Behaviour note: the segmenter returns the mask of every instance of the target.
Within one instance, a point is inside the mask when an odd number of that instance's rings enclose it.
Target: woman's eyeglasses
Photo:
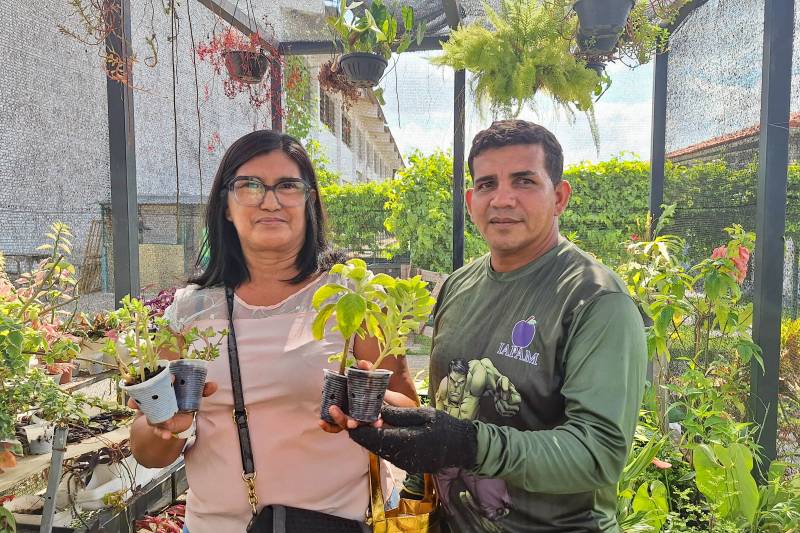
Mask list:
[[[287,179],[279,182],[274,185],[266,185],[259,178],[246,176],[237,176],[228,186],[228,190],[233,192],[234,200],[241,205],[249,207],[261,206],[268,191],[272,191],[275,195],[277,202],[284,207],[295,207],[303,204],[307,198],[311,187],[304,181],[300,179]]]

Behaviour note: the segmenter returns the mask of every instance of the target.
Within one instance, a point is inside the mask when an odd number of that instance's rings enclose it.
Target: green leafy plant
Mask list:
[[[341,0],[338,17],[327,17],[326,23],[336,36],[345,53],[358,52],[368,52],[376,54],[388,60],[393,52],[400,53],[406,51],[414,40],[419,44],[425,36],[425,24],[415,25],[413,9],[408,6],[402,6],[402,29],[397,19],[387,7],[382,0],[373,0],[368,7],[363,7],[364,3],[359,0],[348,5],[346,0]]]
[[[345,341],[343,352],[334,355],[330,359],[341,361],[339,373],[343,375],[348,362],[347,355],[356,335],[362,338],[369,336],[376,338],[379,345],[379,356],[370,368],[378,368],[384,359],[390,356],[401,357],[405,355],[407,335],[427,318],[435,302],[419,276],[409,279],[397,279],[385,274],[374,274],[368,270],[365,262],[359,259],[352,259],[343,264],[333,265],[331,274],[340,275],[347,284],[335,283],[325,284],[316,291],[311,302],[318,313],[312,325],[314,339],[321,340],[324,336],[326,324],[332,316],[335,320],[334,330],[341,333]]]
[[[37,248],[49,253],[32,271],[24,273],[13,283],[3,272],[0,276],[0,368],[0,433],[0,440],[13,436],[17,416],[26,412],[38,412],[47,420],[55,422],[86,417],[84,409],[92,403],[81,395],[71,395],[65,392],[39,369],[30,367],[34,358],[48,364],[70,361],[79,351],[78,337],[69,333],[76,315],[75,303],[77,299],[75,269],[68,259],[71,252],[71,232],[65,224],[55,222],[47,234],[48,241]]]
[[[120,337],[133,360],[129,362],[124,361],[118,351],[116,341],[109,339],[103,349],[104,353],[114,358],[117,367],[124,382],[128,385],[143,382],[158,373],[159,369],[160,350],[181,346],[175,334],[170,328],[167,320],[162,317],[152,317],[150,309],[140,300],[127,295],[121,301],[122,307],[112,313],[113,317],[120,325],[122,333]]]
[[[479,21],[452,31],[448,40],[442,44],[444,54],[432,60],[434,64],[446,65],[458,70],[468,69],[473,75],[473,89],[478,100],[489,103],[494,110],[506,115],[517,115],[525,104],[533,104],[536,93],[546,93],[558,105],[571,114],[573,110],[590,111],[593,105],[593,98],[601,93],[610,80],[587,68],[584,60],[576,58],[572,53],[573,39],[577,29],[577,19],[571,13],[572,0],[554,0],[543,2],[536,0],[511,1],[504,0],[498,13],[484,3],[490,29]]]
[[[398,177],[391,182],[386,205],[390,215],[385,220],[385,228],[396,236],[396,242],[389,250],[391,255],[409,255],[412,265],[433,271],[448,272],[452,271],[452,176],[453,160],[450,154],[441,151],[437,151],[430,155],[414,152],[409,156],[409,166],[398,173]],[[465,222],[465,260],[470,261],[486,253],[489,249],[472,222],[468,218]]]
[[[226,329],[219,332],[211,327],[202,330],[196,327],[193,327],[179,336],[173,335],[165,342],[165,346],[172,351],[179,354],[181,359],[189,359],[211,361],[220,356],[220,346],[225,337],[229,333]],[[202,347],[196,347],[195,344],[198,341],[202,344]]]

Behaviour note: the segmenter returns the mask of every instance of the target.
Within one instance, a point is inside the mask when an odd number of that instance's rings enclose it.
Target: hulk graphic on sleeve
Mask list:
[[[495,410],[502,416],[511,417],[518,413],[521,405],[521,396],[509,379],[498,371],[490,359],[486,358],[467,361],[461,357],[450,361],[448,374],[440,383],[435,396],[436,408],[463,420],[477,420],[479,414],[481,397],[492,396]],[[450,500],[455,497],[459,498],[467,509],[483,527],[485,531],[502,531],[492,523],[507,515],[511,507],[511,500],[505,482],[500,479],[478,477],[470,472],[457,468],[446,468],[436,475],[438,490],[442,504],[451,514],[455,513]]]

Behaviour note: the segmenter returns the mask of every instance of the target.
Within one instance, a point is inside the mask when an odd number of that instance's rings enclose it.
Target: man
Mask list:
[[[490,253],[453,273],[446,281],[435,309],[430,375],[436,409],[384,408],[382,427],[366,426],[349,430],[352,439],[409,472],[435,472],[451,531],[461,532],[620,531],[615,519],[616,486],[630,449],[643,391],[647,350],[641,314],[616,275],[560,235],[558,222],[569,201],[572,187],[562,178],[563,160],[561,145],[546,128],[520,120],[498,121],[475,137],[468,160],[475,185],[466,194],[468,213],[488,244]],[[478,387],[468,387],[478,378],[473,369],[484,374]],[[488,491],[481,491],[482,482],[491,483]]]

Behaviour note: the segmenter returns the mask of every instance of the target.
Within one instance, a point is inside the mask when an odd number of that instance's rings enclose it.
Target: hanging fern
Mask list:
[[[446,65],[458,70],[465,69],[473,73],[473,90],[479,102],[488,102],[494,111],[506,115],[517,115],[525,104],[532,104],[537,92],[545,93],[571,116],[575,110],[588,112],[592,110],[593,96],[601,92],[608,79],[587,68],[584,61],[575,57],[571,50],[578,20],[571,13],[572,0],[530,0],[518,1],[504,0],[499,13],[484,4],[491,29],[477,23],[454,30],[443,46],[444,54],[431,60],[437,65]]]

